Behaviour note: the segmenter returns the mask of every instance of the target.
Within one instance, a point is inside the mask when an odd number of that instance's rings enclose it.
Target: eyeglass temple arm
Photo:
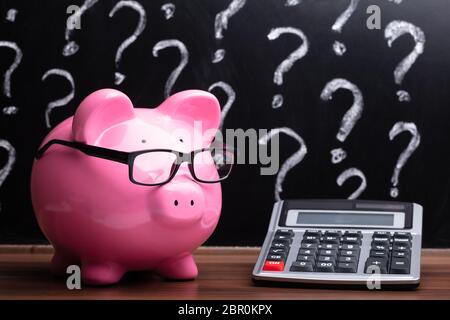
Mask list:
[[[126,164],[128,164],[129,153],[121,151],[108,149],[100,147],[85,144],[77,142],[67,141],[63,140],[53,139],[48,142],[41,148],[37,152],[35,156],[36,159],[40,159],[47,150],[54,144],[58,144],[73,148],[78,150],[88,155],[97,157]]]

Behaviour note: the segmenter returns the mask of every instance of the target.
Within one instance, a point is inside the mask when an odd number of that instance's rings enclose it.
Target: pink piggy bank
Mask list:
[[[211,235],[217,225],[221,209],[221,187],[219,182],[228,176],[231,165],[229,160],[219,166],[214,159],[217,151],[210,147],[220,122],[220,107],[216,98],[209,93],[197,90],[184,91],[171,96],[156,109],[134,108],[128,97],[119,91],[108,89],[103,89],[93,93],[83,100],[74,116],[67,119],[54,128],[44,140],[36,155],[32,170],[31,181],[32,202],[39,225],[49,241],[53,244],[55,251],[51,264],[52,271],[58,274],[65,274],[68,265],[80,265],[83,282],[89,284],[111,284],[119,281],[126,272],[137,270],[149,270],[171,279],[193,279],[199,274],[191,253]]]

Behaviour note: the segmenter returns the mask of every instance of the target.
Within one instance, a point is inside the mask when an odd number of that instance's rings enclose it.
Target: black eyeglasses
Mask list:
[[[169,182],[176,174],[180,166],[184,162],[188,162],[188,168],[193,178],[198,181],[204,183],[216,183],[225,179],[229,176],[234,160],[234,154],[231,150],[224,148],[206,148],[195,150],[189,153],[185,153],[167,149],[158,149],[144,150],[132,152],[126,152],[75,142],[55,139],[49,141],[41,148],[37,152],[35,156],[37,160],[41,158],[46,151],[54,144],[58,144],[79,150],[87,155],[122,163],[128,165],[129,169],[129,177],[130,181],[138,185],[151,186],[161,185]]]

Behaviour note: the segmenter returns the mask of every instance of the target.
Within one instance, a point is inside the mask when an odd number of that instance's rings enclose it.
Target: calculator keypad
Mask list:
[[[392,274],[410,274],[410,263],[412,240],[411,234],[406,232],[395,232],[393,236],[388,232],[375,232],[372,237],[370,256],[366,261],[365,266],[365,273],[372,273],[378,271],[383,274],[389,273]]]
[[[283,271],[284,269],[286,260],[293,240],[294,234],[293,230],[278,230],[275,235],[270,248],[263,267],[263,271]]]
[[[299,272],[357,273],[360,258],[362,241],[362,233],[358,231],[348,231],[344,232],[334,231],[307,230],[303,235],[299,248],[288,271]],[[412,237],[410,233],[404,232],[397,232],[393,234],[389,232],[374,232],[370,244],[369,257],[363,263],[365,273],[379,272],[383,274],[410,274]],[[290,230],[278,230],[275,234],[263,267],[263,271],[284,271],[286,262],[294,239],[294,232]]]
[[[343,234],[339,231],[326,231],[322,233],[321,231],[312,231],[308,230],[304,233],[296,261],[291,264],[290,271],[303,272],[329,272],[352,273],[357,272],[357,267],[359,259],[361,240],[362,236],[360,232],[346,232]]]

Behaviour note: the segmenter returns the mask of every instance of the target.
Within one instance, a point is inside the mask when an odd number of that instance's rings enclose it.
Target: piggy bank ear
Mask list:
[[[203,139],[204,143],[209,144],[214,137],[219,127],[221,114],[220,104],[219,103],[215,96],[208,92],[199,90],[187,90],[175,94],[167,99],[158,107],[158,111],[167,114],[176,119],[178,119],[197,126],[201,125],[202,133],[204,134]]]
[[[82,101],[75,114],[72,125],[72,134],[75,141],[92,144],[96,141],[105,130],[118,123],[131,119],[135,117],[133,106],[129,98],[121,92],[113,89],[102,89],[92,93]]]

